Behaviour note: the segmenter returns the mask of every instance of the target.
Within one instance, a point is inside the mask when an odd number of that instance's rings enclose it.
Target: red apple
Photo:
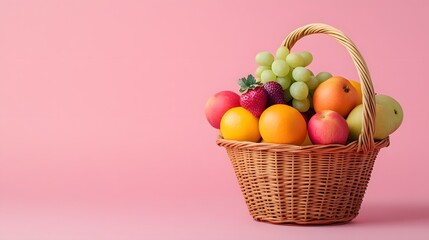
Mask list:
[[[219,129],[220,127],[220,122],[222,117],[226,111],[234,107],[240,107],[240,97],[238,94],[231,91],[221,91],[210,97],[207,101],[205,105],[205,114],[208,121],[213,127]]]
[[[334,111],[330,110],[324,110],[317,113],[310,118],[308,125],[308,134],[310,139],[313,144],[346,144],[348,137],[349,130],[348,125],[345,119],[338,113]]]

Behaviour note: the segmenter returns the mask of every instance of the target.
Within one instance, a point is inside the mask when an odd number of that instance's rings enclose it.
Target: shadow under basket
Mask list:
[[[225,148],[233,167],[250,214],[257,220],[276,223],[316,224],[346,223],[357,217],[369,181],[376,157],[380,149],[389,145],[389,137],[379,141],[374,141],[375,117],[375,94],[367,66],[362,56],[354,44],[344,33],[337,29],[325,24],[316,23],[303,26],[290,33],[281,45],[291,49],[296,42],[304,36],[318,33],[325,34],[335,39],[347,49],[357,69],[362,87],[362,131],[358,139],[346,145],[335,144],[300,146],[284,144],[259,143],[217,139],[217,144]]]

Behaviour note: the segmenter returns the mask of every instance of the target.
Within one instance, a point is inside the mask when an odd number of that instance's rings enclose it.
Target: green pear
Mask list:
[[[358,105],[354,108],[352,110],[347,117],[346,121],[348,125],[349,131],[348,141],[353,141],[358,139],[362,131],[362,113],[363,105],[361,104],[359,105]]]
[[[374,139],[379,140],[384,139],[398,129],[402,122],[403,116],[403,111],[401,107],[397,101],[390,97],[385,95],[376,95],[376,111],[375,128]],[[349,128],[349,141],[353,141],[358,139],[362,131],[362,111],[364,105],[360,104],[353,109],[349,114],[346,120]]]
[[[385,106],[389,109],[388,113],[393,123],[392,129],[390,129],[391,133],[392,133],[397,130],[400,126],[403,120],[403,110],[401,106],[398,101],[397,101],[393,98],[389,96],[380,94],[375,96],[376,103]]]

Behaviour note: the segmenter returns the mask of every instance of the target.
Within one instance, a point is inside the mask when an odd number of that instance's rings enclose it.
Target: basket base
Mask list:
[[[353,206],[353,209],[344,210],[332,209],[337,214],[330,215],[323,211],[318,213],[322,215],[317,216],[314,211],[309,210],[308,214],[301,213],[301,214],[290,215],[290,213],[285,213],[284,211],[281,215],[279,212],[275,213],[269,213],[263,210],[257,210],[246,201],[249,213],[254,220],[260,222],[265,222],[273,224],[298,225],[324,225],[341,224],[345,224],[350,222],[358,216],[360,207],[361,200],[358,205]],[[269,208],[265,208],[266,211]],[[270,205],[273,206],[272,202]]]
[[[350,223],[356,216],[355,217],[344,219],[324,220],[303,221],[276,221],[259,218],[253,217],[254,220],[258,222],[280,225],[295,225],[308,226],[327,225],[340,225]]]

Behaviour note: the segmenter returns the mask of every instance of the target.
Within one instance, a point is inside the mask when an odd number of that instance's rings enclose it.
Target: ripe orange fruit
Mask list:
[[[358,105],[362,103],[362,91],[361,84],[358,82],[353,80],[349,80],[349,81],[353,87],[357,90],[358,94],[358,101],[356,105]]]
[[[257,118],[249,111],[242,107],[234,107],[225,112],[221,119],[220,126],[220,132],[224,139],[230,140],[245,141],[258,142],[261,137],[259,131],[259,122]]]
[[[259,122],[259,130],[264,142],[284,144],[288,144],[301,145],[304,141],[306,137],[307,133],[307,128],[305,119],[299,111],[292,107],[284,104],[276,104],[269,107],[264,111],[260,117]]]
[[[316,112],[320,112],[324,110],[332,110],[337,112],[345,118],[353,108],[357,106],[358,100],[358,93],[355,87],[346,79],[342,77],[332,77],[321,83],[316,89],[313,95],[313,107]]]

